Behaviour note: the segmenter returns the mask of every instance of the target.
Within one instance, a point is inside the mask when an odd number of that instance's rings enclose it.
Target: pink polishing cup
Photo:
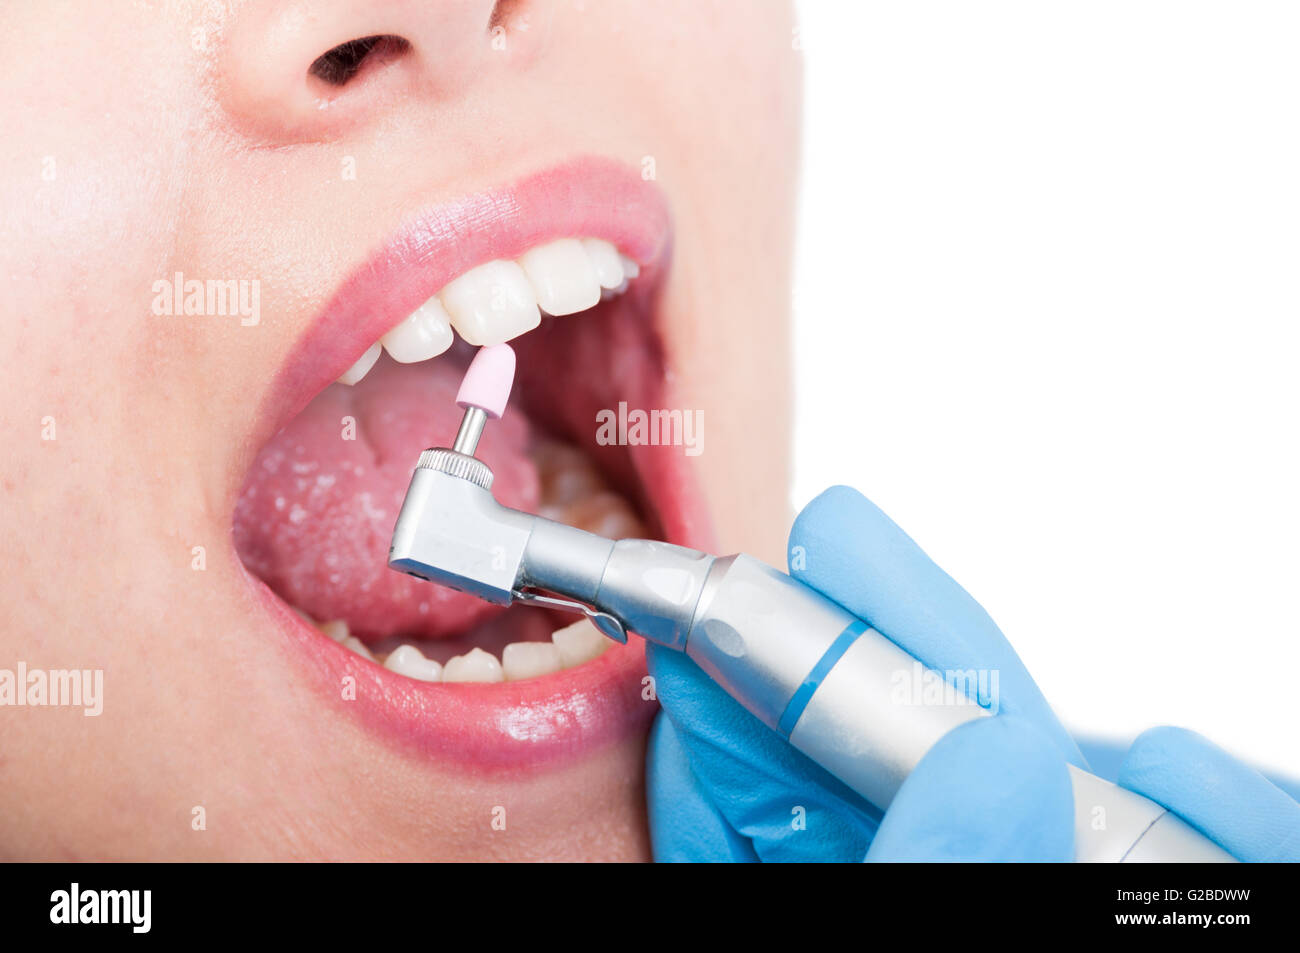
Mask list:
[[[516,363],[515,353],[509,345],[504,343],[480,348],[466,372],[456,398],[457,405],[463,409],[476,407],[484,411],[490,418],[497,419],[503,415],[511,391]]]

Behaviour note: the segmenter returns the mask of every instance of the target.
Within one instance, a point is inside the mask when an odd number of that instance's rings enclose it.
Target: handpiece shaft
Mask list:
[[[631,630],[650,640],[685,653],[750,712],[877,807],[887,808],[905,779],[936,742],[957,726],[992,713],[964,690],[940,691],[934,700],[915,689],[918,684],[947,688],[952,685],[877,631],[810,587],[745,555],[719,557],[641,539],[614,542],[594,603],[597,608],[623,619]],[[1074,794],[1076,857],[1082,861],[1232,861],[1233,857],[1155,802],[1070,766]]]
[[[487,418],[485,411],[475,406],[470,406],[466,410],[456,436],[452,449],[456,452],[469,456],[473,456],[484,429]]]

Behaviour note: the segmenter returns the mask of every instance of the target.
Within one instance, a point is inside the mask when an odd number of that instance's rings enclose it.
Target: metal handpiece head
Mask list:
[[[626,641],[626,630],[617,618],[592,607],[614,545],[614,541],[501,505],[491,494],[492,472],[480,460],[451,449],[425,450],[413,474],[390,544],[389,567],[505,606],[517,600],[530,605],[563,609],[587,615],[604,634],[619,641]]]
[[[493,472],[473,455],[486,419],[499,417],[505,410],[514,369],[514,354],[507,345],[481,349],[469,368],[456,401],[466,412],[453,449],[430,449],[421,454],[395,527],[388,558],[389,567],[505,606],[513,602],[583,613],[608,637],[626,642],[629,619],[637,620],[638,632],[676,644],[682,640],[697,590],[707,573],[706,554],[643,540],[616,541],[500,505],[492,495]]]
[[[426,450],[416,468],[394,530],[387,563],[391,568],[471,594],[501,606],[512,602],[522,571],[525,551],[536,517],[500,505],[491,494],[492,473],[479,460],[448,449]]]
[[[680,649],[694,605],[713,559],[706,554],[649,540],[613,540],[500,505],[491,494],[492,472],[478,459],[447,449],[429,449],[422,454],[397,521],[389,551],[389,567],[505,606],[513,602],[585,614],[606,636],[624,643],[632,627],[643,636]]]

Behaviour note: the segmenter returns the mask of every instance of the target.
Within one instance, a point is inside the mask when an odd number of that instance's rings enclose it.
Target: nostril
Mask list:
[[[314,60],[308,71],[310,75],[333,87],[341,87],[354,79],[363,68],[372,69],[398,58],[410,49],[410,43],[403,37],[385,34],[354,39],[334,47]]]
[[[520,12],[521,0],[497,0],[493,7],[489,21],[489,30],[499,27],[505,28]]]

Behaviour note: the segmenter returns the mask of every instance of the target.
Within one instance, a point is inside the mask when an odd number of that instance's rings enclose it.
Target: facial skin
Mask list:
[[[618,159],[637,169],[649,155],[675,221],[672,263],[661,310],[667,352],[683,405],[705,410],[706,451],[695,460],[722,551],[744,550],[780,562],[786,525],[787,329],[799,66],[785,3],[526,0],[501,6],[507,49],[493,49],[488,1],[126,2],[7,3],[0,49],[10,85],[0,104],[0,173],[3,375],[0,535],[0,667],[103,669],[105,698],[99,718],[69,708],[3,707],[0,720],[0,854],[12,859],[508,858],[632,859],[645,857],[642,736],[548,770],[487,778],[393,748],[321,701],[250,591],[229,539],[234,501],[258,446],[250,439],[275,374],[343,278],[413,210],[484,190],[581,155]],[[152,283],[176,273],[260,280],[261,323],[250,328],[229,317],[157,317]],[[398,60],[335,90],[307,75],[312,61],[341,42],[378,33],[405,37],[411,48]],[[495,805],[509,806],[506,831],[491,828]],[[206,569],[192,569],[194,546],[206,549]]]

